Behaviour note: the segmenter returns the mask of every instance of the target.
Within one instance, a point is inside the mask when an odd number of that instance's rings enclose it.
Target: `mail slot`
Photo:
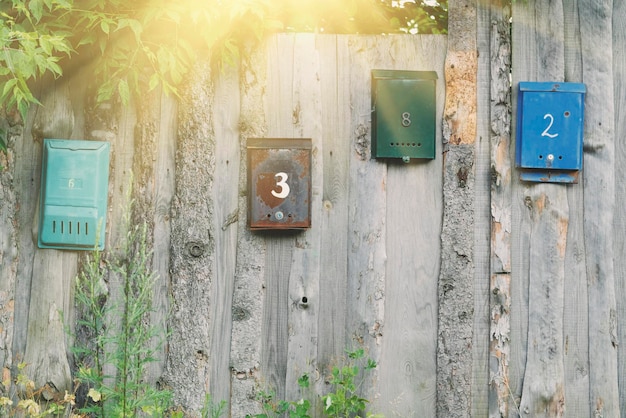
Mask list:
[[[311,204],[311,139],[256,138],[247,140],[248,175],[248,222],[250,230],[279,229],[305,229],[311,226],[310,208]]]
[[[106,142],[96,141],[44,139],[43,148],[39,218],[38,244],[40,248],[51,248],[81,250],[103,249],[106,219],[108,191],[109,157],[110,144]]]
[[[436,100],[435,87],[437,76],[435,71],[416,71],[372,70],[372,158],[394,159],[401,159],[407,162],[412,158],[423,159],[435,159],[436,117]]]
[[[583,163],[583,130],[585,85],[581,83],[561,82],[520,82],[518,88],[518,101],[516,139],[516,165],[520,170],[520,179],[527,181],[570,183],[576,183]]]

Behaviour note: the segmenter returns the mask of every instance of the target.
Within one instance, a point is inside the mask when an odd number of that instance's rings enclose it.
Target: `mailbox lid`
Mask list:
[[[583,157],[584,99],[586,88],[582,83],[531,82],[519,82],[516,151],[516,165],[521,168],[559,170],[582,170]]]
[[[436,83],[437,75],[435,71],[408,71],[386,70],[372,70],[372,158],[416,158],[435,159],[436,115]]]
[[[250,229],[254,230],[277,229],[305,229],[311,226],[310,208],[311,204],[311,154],[312,144],[311,139],[269,138],[250,138],[247,144],[248,172],[248,224]]]
[[[52,248],[90,250],[97,246],[100,250],[104,248],[104,230],[107,208],[110,143],[101,141],[44,139],[42,166],[38,244],[40,248]]]

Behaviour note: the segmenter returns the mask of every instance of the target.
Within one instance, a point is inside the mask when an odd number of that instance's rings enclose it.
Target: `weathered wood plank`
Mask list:
[[[509,370],[510,344],[511,270],[511,237],[512,229],[511,194],[512,190],[511,179],[511,100],[509,82],[511,67],[510,4],[502,2],[495,2],[490,9],[490,106],[491,182],[490,186],[491,196],[491,226],[490,317],[490,339],[489,417],[507,417],[510,409]]]
[[[247,180],[246,143],[247,139],[265,137],[267,130],[264,109],[264,99],[267,82],[267,65],[268,55],[267,44],[248,50],[247,58],[240,63],[240,155],[238,231],[236,279],[233,300],[233,325],[231,343],[231,416],[236,417],[261,411],[254,397],[259,387],[267,388],[259,371],[261,360],[264,297],[265,287],[264,281],[265,273],[266,247],[265,240],[262,234],[252,233],[247,229]]]
[[[492,29],[491,8],[480,4],[477,10],[477,41],[478,59],[477,82],[477,130],[475,180],[475,203],[474,270],[474,314],[473,359],[471,417],[487,417],[489,409],[489,386],[484,382],[489,382],[490,306],[490,281],[484,279],[490,276],[491,254],[490,234],[491,230],[491,199],[490,190],[492,166],[491,159],[491,125],[490,121],[491,65],[490,39]]]
[[[158,276],[154,285],[153,302],[154,312],[151,317],[152,324],[166,332],[169,307],[170,243],[171,231],[170,214],[171,204],[175,189],[174,179],[175,175],[176,132],[177,128],[177,103],[174,98],[161,93],[160,98],[160,108],[157,140],[156,147],[156,157],[154,173],[155,179],[154,184],[155,186],[153,200],[155,206],[153,224],[153,268]],[[151,382],[157,381],[163,373],[166,360],[166,344],[163,344],[162,350],[156,353],[158,360],[150,365],[149,378]]]
[[[564,309],[565,387],[566,410],[564,415],[574,418],[590,417],[589,402],[589,353],[588,336],[589,326],[588,303],[584,249],[583,208],[583,187],[568,187],[569,219],[567,244],[565,263],[565,279],[564,286],[566,290]],[[565,80],[578,82],[582,81],[582,75],[581,36],[578,15],[578,0],[563,2],[565,27]]]
[[[580,0],[579,5],[583,67],[583,81],[587,86],[585,114],[584,179],[584,223],[589,309],[590,413],[595,416],[619,416],[619,396],[617,370],[617,319],[616,314],[614,252],[614,235],[609,232],[614,230],[615,193],[615,125],[613,82],[612,23],[612,1]],[[598,45],[607,45],[599,49]]]
[[[562,185],[542,185],[530,186],[527,199],[532,221],[531,231],[529,295],[529,320],[527,358],[520,409],[523,416],[540,417],[563,417],[565,408],[565,398],[563,328],[564,264],[569,216],[565,192]]]
[[[387,169],[386,164],[371,159],[371,88],[371,70],[386,68],[389,64],[383,50],[390,51],[395,41],[378,37],[366,38],[351,36],[347,39],[349,51],[349,81],[345,84],[350,100],[350,114],[345,117],[349,138],[347,184],[348,189],[347,248],[347,271],[346,280],[335,285],[341,287],[343,301],[347,306],[338,311],[344,317],[334,314],[337,322],[334,326],[337,340],[332,348],[325,352],[320,352],[318,361],[327,363],[332,355],[338,356],[344,348],[355,348],[362,344],[369,351],[366,355],[381,363],[386,362],[381,338],[384,326],[385,279],[387,254],[386,249],[386,185]],[[382,396],[371,408],[382,411],[388,407]],[[384,48],[379,50],[373,46],[378,42],[383,42]]]
[[[34,255],[29,306],[26,344],[24,359],[27,365],[26,373],[35,383],[36,387],[40,388],[50,382],[60,394],[71,389],[72,382],[67,354],[66,335],[61,312],[69,313],[70,309],[69,297],[72,280],[76,274],[78,256],[76,252],[36,249]],[[39,107],[33,123],[33,135],[39,140],[46,138],[70,138],[74,127],[74,120],[68,82],[53,83],[53,87],[45,93],[41,101],[43,106]],[[34,219],[35,226],[39,220]]]
[[[286,399],[291,400],[300,400],[304,395],[314,401],[313,386],[302,394],[297,382],[298,378],[304,373],[308,373],[312,380],[316,377],[317,373],[313,374],[318,345],[318,321],[321,298],[324,294],[320,286],[324,261],[322,261],[324,249],[321,238],[325,231],[323,224],[321,199],[323,184],[323,143],[324,110],[337,109],[334,104],[326,103],[323,85],[324,71],[331,71],[336,68],[329,62],[325,67],[321,62],[322,56],[326,56],[325,50],[318,45],[316,36],[312,34],[299,34],[295,40],[292,65],[294,75],[293,84],[293,112],[292,123],[296,131],[295,136],[299,138],[311,138],[313,150],[311,173],[312,178],[311,229],[298,233],[293,251],[291,273],[289,279],[289,325],[288,359],[286,378]],[[317,405],[312,401],[313,414]],[[326,92],[332,96],[332,90]]]
[[[521,198],[528,211],[529,232],[527,244],[528,264],[521,267],[528,270],[528,328],[523,388],[520,409],[522,416],[563,416],[565,407],[564,355],[563,334],[564,280],[564,265],[569,215],[566,190],[563,185],[543,184],[526,184]],[[538,1],[527,5],[530,14],[528,21],[524,21],[525,29],[532,32],[528,45],[522,45],[515,51],[521,55],[526,54],[536,67],[523,68],[518,75],[522,80],[559,81],[564,79],[564,27],[563,8],[560,2]],[[515,83],[521,79],[514,78]]]
[[[220,180],[215,182],[212,190],[213,196],[213,226],[215,245],[215,266],[213,282],[213,302],[211,308],[212,321],[210,325],[211,356],[209,392],[217,401],[230,399],[230,362],[232,324],[233,320],[232,305],[235,279],[238,211],[240,150],[239,143],[239,118],[240,104],[238,68],[226,68],[216,83],[214,94],[215,103],[212,120],[214,133],[216,140],[215,151],[215,177]]]
[[[176,160],[176,193],[172,203],[171,272],[171,295],[172,306],[169,323],[170,330],[169,351],[165,371],[162,382],[172,389],[176,403],[197,412],[202,405],[206,391],[210,384],[211,352],[211,308],[214,297],[212,283],[215,271],[214,208],[212,196],[215,168],[215,139],[211,121],[213,106],[213,87],[212,72],[206,62],[201,62],[194,69],[192,83],[180,90],[184,92],[180,103]]]
[[[348,297],[350,302],[361,320],[366,343],[373,358],[380,356],[379,367],[370,391],[377,399],[371,412],[380,412],[387,416],[398,414],[404,416],[433,416],[435,409],[435,395],[437,307],[436,277],[438,276],[440,247],[438,238],[441,230],[441,171],[440,124],[436,130],[437,156],[433,161],[414,162],[410,164],[370,160],[369,165],[386,165],[387,179],[370,178],[371,184],[361,192],[369,194],[371,206],[374,194],[380,194],[379,203],[384,216],[383,231],[373,244],[381,239],[381,249],[371,248],[362,257],[368,256],[367,264],[360,267],[361,271],[355,292],[359,299]],[[443,65],[445,50],[445,38],[433,36],[414,39],[399,36],[374,40],[389,54],[370,54],[370,68],[417,70],[436,70],[438,75],[436,100],[438,104],[436,120],[440,121],[443,110]],[[381,251],[387,257],[377,260],[372,250]],[[377,218],[363,212],[369,222],[375,222]],[[378,262],[385,273],[381,276],[377,266]],[[366,265],[371,271],[363,270]]]
[[[626,137],[626,92],[625,88],[626,68],[626,56],[618,51],[626,51],[626,26],[620,23],[626,20],[626,2],[613,1],[613,78],[615,106],[615,161],[626,161],[626,142],[622,139]],[[626,337],[626,286],[626,258],[617,256],[615,260],[616,293],[617,309],[618,336],[621,343],[618,348],[618,384],[620,388],[626,387],[626,346],[623,342]],[[626,181],[615,181],[616,193],[614,231],[626,231]],[[623,234],[618,233],[614,235],[615,241],[615,254],[626,254],[626,240]],[[620,416],[626,416],[626,391],[620,389]],[[623,164],[615,164],[615,179],[622,179],[626,174]]]
[[[261,357],[261,370],[264,382],[268,390],[274,390],[277,399],[285,399],[286,393],[286,383],[288,351],[289,281],[292,257],[295,240],[293,234],[289,237],[271,235],[266,238],[267,250],[265,264],[265,292],[263,310]]]
[[[512,176],[512,223],[515,227],[511,234],[511,277],[510,346],[509,377],[508,382],[510,394],[510,402],[509,417],[519,417],[519,405],[522,392],[525,366],[528,331],[528,303],[530,228],[531,223],[530,213],[524,203],[526,185],[519,181],[519,172],[513,167]],[[529,80],[529,74],[535,74],[537,66],[536,57],[536,44],[533,29],[535,25],[534,14],[535,0],[530,0],[526,2],[512,2],[512,18],[516,23],[512,25],[512,62],[516,63],[512,68],[512,91],[513,115],[516,115],[517,85],[519,80]],[[516,118],[512,119],[512,132],[516,131]]]
[[[18,246],[20,229],[18,224],[19,214],[18,197],[19,191],[14,188],[15,180],[18,174],[16,163],[15,152],[17,142],[24,141],[24,131],[22,123],[16,123],[8,117],[0,125],[6,133],[5,141],[7,146],[6,151],[0,151],[0,203],[0,353],[0,365],[4,382],[10,374],[13,361],[13,341],[15,325],[15,306],[17,275],[19,263],[19,257]]]
[[[437,354],[437,415],[452,417],[466,416],[471,410],[472,353],[474,315],[474,233],[475,153],[477,106],[476,86],[478,63],[476,39],[477,31],[477,2],[472,0],[449,1],[449,33],[445,68],[446,100],[443,121],[444,160],[443,167],[443,220],[441,238],[441,266],[438,288],[439,310],[439,324]]]

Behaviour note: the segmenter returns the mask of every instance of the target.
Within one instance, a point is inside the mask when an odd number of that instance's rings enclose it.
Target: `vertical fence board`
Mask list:
[[[614,236],[611,232],[614,228],[615,192],[615,131],[613,83],[612,23],[612,1],[580,0],[579,5],[583,67],[583,80],[587,86],[585,115],[584,178],[584,225],[589,307],[590,402],[592,415],[610,416],[619,417],[619,404],[617,354],[617,317],[615,293]],[[598,45],[607,46],[601,49]]]
[[[589,353],[588,338],[589,320],[587,298],[587,286],[585,268],[585,260],[583,220],[583,187],[568,187],[568,200],[570,209],[565,266],[565,285],[566,292],[564,310],[564,329],[566,398],[566,417],[581,418],[590,416],[589,406]],[[565,27],[565,80],[578,82],[582,81],[582,61],[580,45],[581,36],[578,15],[578,0],[563,2]]]
[[[472,364],[473,368],[472,387],[471,416],[480,417],[488,416],[489,406],[488,383],[490,379],[489,358],[489,344],[490,322],[489,317],[490,283],[488,279],[490,272],[490,253],[491,249],[490,236],[490,188],[492,165],[490,156],[491,145],[490,141],[491,131],[490,121],[491,65],[490,38],[493,27],[491,14],[492,7],[479,3],[477,11],[477,46],[478,54],[477,91],[477,135],[476,152],[475,199],[474,208],[475,212],[474,263],[475,267],[474,278],[474,319],[473,352]]]
[[[211,349],[211,308],[215,297],[213,283],[215,272],[215,234],[213,221],[214,211],[213,193],[215,166],[215,138],[211,122],[214,106],[214,88],[213,73],[206,62],[199,62],[194,69],[193,78],[184,90],[183,98],[179,106],[176,161],[176,188],[172,206],[172,229],[170,258],[171,266],[171,299],[172,307],[168,323],[170,328],[169,349],[163,382],[173,391],[175,402],[191,410],[199,410],[204,400],[204,394],[209,390],[212,356]]]
[[[71,389],[72,382],[66,344],[65,331],[61,313],[70,311],[69,297],[72,280],[76,274],[78,255],[75,251],[49,250],[36,248],[34,254],[25,352],[23,361],[27,364],[26,373],[35,383],[36,387],[40,388],[51,382],[54,389],[63,392]],[[68,81],[52,83],[52,88],[45,93],[40,101],[46,105],[39,107],[33,122],[33,129],[40,145],[43,138],[70,138],[74,127],[74,120]],[[41,160],[37,168],[41,170]],[[32,221],[37,226],[38,219]]]
[[[511,98],[509,84],[511,67],[510,4],[495,1],[491,10],[490,45],[490,118],[490,138],[491,172],[490,184],[491,198],[490,212],[491,222],[490,293],[490,340],[489,417],[507,417],[511,408],[511,400],[509,384],[509,375],[511,319],[511,239],[512,227],[511,218],[512,212],[511,201],[512,181],[511,169]]]
[[[174,178],[175,173],[176,131],[177,125],[176,121],[177,105],[173,97],[168,97],[161,93],[160,100],[161,104],[160,108],[157,141],[156,147],[154,203],[155,207],[153,225],[154,246],[153,253],[153,268],[158,276],[156,280],[154,290],[152,324],[166,332],[167,318],[169,310],[169,286],[170,260],[169,256],[171,231],[170,216],[171,203],[175,189]],[[165,366],[166,356],[165,344],[157,354],[158,361],[150,367],[151,371],[151,381],[158,379],[162,374]]]
[[[216,401],[230,399],[230,385],[224,384],[230,380],[230,358],[233,315],[232,310],[235,281],[238,209],[240,160],[239,133],[240,108],[239,79],[238,69],[232,68],[227,73],[223,73],[216,81],[215,92],[215,104],[212,121],[216,139],[215,148],[215,176],[217,180],[212,190],[213,196],[213,229],[215,233],[215,268],[213,280],[213,301],[211,308],[210,340],[211,364],[209,392]]]
[[[438,286],[439,325],[438,329],[436,390],[437,396],[436,410],[438,415],[453,417],[465,416],[471,408],[471,391],[473,363],[474,315],[475,297],[474,293],[475,185],[477,122],[477,112],[478,48],[477,44],[478,2],[473,0],[460,0],[449,2],[449,33],[445,64],[445,79],[446,93],[443,126],[444,157],[443,166],[443,217],[441,237],[441,265]]]
[[[387,262],[385,220],[387,168],[385,164],[371,160],[370,142],[371,138],[371,70],[387,66],[383,50],[391,47],[389,40],[384,41],[378,38],[361,38],[352,36],[348,38],[350,77],[345,87],[349,92],[351,115],[343,122],[347,124],[350,161],[348,174],[349,202],[347,225],[347,276],[343,285],[346,299],[348,314],[342,341],[334,347],[334,353],[330,352],[320,359],[329,362],[331,354],[337,355],[347,346],[352,348],[361,343],[370,351],[366,355],[382,363],[385,357],[384,348],[378,346],[378,339],[384,328],[384,321],[381,304],[384,300],[385,267]],[[384,47],[378,51],[375,39],[379,39]],[[379,408],[380,402],[373,408]]]
[[[312,138],[311,193],[311,228],[297,233],[293,252],[289,288],[288,308],[289,312],[289,332],[288,355],[286,375],[286,398],[290,400],[300,400],[303,396],[297,383],[301,375],[308,372],[312,383],[316,374],[313,373],[318,341],[318,320],[321,298],[326,297],[327,287],[321,285],[322,277],[326,277],[324,270],[327,263],[323,258],[322,235],[326,232],[322,222],[322,207],[321,200],[324,145],[322,135],[323,109],[334,105],[326,102],[322,85],[322,66],[315,35],[311,34],[296,37],[292,64],[294,76],[292,88],[293,102],[291,123],[294,128],[294,138]],[[337,277],[327,277],[329,281]],[[310,389],[305,397],[310,397]]]
[[[614,173],[616,193],[614,231],[626,231],[626,182],[622,181],[626,173],[622,162],[626,160],[626,110],[626,55],[616,52],[626,50],[626,26],[622,24],[626,18],[626,2],[613,1],[613,75],[615,107],[614,111],[615,121],[615,162]],[[618,339],[621,343],[618,348],[618,385],[620,389],[620,410],[621,416],[626,416],[626,363],[626,325],[626,264],[626,258],[618,255],[615,259],[616,295],[617,305]],[[615,239],[615,254],[626,254],[626,238],[619,232],[614,235]]]
[[[240,132],[239,209],[237,227],[238,231],[237,254],[235,276],[235,286],[233,298],[233,323],[230,358],[231,368],[231,416],[235,417],[244,416],[248,413],[261,412],[255,399],[257,387],[264,385],[259,370],[261,363],[261,348],[262,334],[266,245],[262,235],[251,233],[247,228],[247,162],[246,143],[248,138],[257,138],[265,136],[267,132],[266,116],[264,110],[264,99],[267,82],[267,62],[268,48],[266,44],[254,49],[248,49],[240,65],[240,101],[241,105],[239,126]]]

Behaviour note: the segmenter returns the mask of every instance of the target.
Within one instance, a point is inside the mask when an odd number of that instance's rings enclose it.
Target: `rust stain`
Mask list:
[[[547,197],[545,193],[541,193],[541,194],[534,202],[534,206],[538,214],[541,215],[547,204]]]
[[[558,220],[557,229],[558,237],[557,244],[557,248],[559,252],[560,257],[564,259],[567,245],[567,236],[569,220],[566,218],[559,218]]]
[[[449,51],[446,58],[445,68],[446,90],[446,96],[444,118],[449,127],[450,133],[449,142],[454,145],[467,144],[473,144],[476,138],[477,114],[477,95],[476,88],[477,78],[478,56],[476,51]]]

